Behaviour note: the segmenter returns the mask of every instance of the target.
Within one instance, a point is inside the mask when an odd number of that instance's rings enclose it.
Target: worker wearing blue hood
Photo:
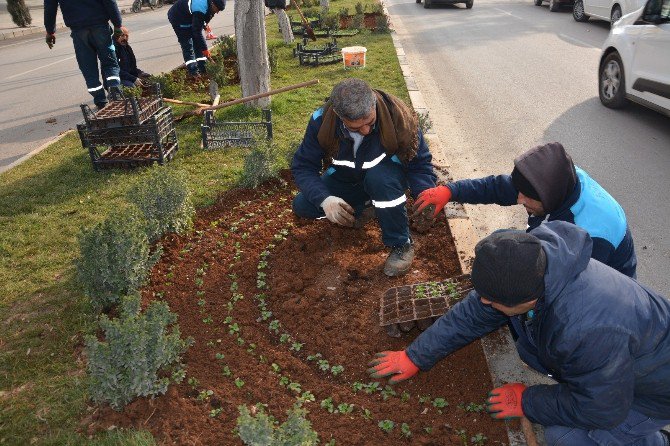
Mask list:
[[[206,63],[211,57],[203,32],[206,23],[209,23],[213,16],[225,8],[225,0],[177,0],[168,11],[168,18],[177,37],[182,50],[185,65],[191,77],[206,73]]]
[[[569,223],[554,220],[541,225],[527,233],[519,231],[499,231],[480,241],[476,247],[472,273],[473,291],[415,340],[405,351],[380,353],[369,371],[374,377],[393,376],[390,381],[394,383],[411,377],[419,371],[427,371],[438,361],[473,341],[515,319],[521,329],[519,336],[535,347],[535,351],[519,350],[521,358],[533,368],[552,377],[557,384],[528,386],[518,383],[505,385],[494,390],[489,399],[489,410],[495,418],[527,417],[530,421],[544,425],[548,445],[633,445],[666,446],[670,445],[670,435],[660,429],[670,423],[670,301],[634,280],[591,258],[592,239],[585,231]]]
[[[450,201],[473,204],[523,205],[528,214],[528,230],[534,229],[544,221],[562,220],[575,224],[588,232],[593,242],[592,257],[630,277],[635,278],[637,262],[633,240],[623,208],[611,195],[582,169],[575,166],[571,158],[560,143],[556,142],[534,147],[516,158],[511,175],[493,175],[478,179],[464,179],[423,191],[417,198],[415,215],[431,204],[435,205],[435,216]]]

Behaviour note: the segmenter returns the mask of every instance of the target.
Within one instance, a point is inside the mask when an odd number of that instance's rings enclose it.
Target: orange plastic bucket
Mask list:
[[[367,48],[360,46],[354,46],[342,48],[343,61],[345,69],[348,68],[364,68],[366,64],[366,56]]]

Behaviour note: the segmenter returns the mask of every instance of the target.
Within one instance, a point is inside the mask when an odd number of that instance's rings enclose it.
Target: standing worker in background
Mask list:
[[[375,378],[390,376],[392,384],[432,368],[438,361],[515,318],[524,329],[518,335],[526,339],[522,345],[533,345],[536,349],[532,352],[517,347],[521,359],[534,369],[551,377],[556,384],[526,386],[520,383],[507,384],[493,390],[488,400],[488,411],[497,419],[526,417],[531,421],[545,426],[545,438],[549,446],[669,446],[670,434],[661,429],[670,423],[670,301],[634,280],[591,258],[592,240],[583,229],[561,220],[542,224],[528,233],[514,230],[498,231],[476,244],[471,276],[474,290],[422,334],[404,351],[387,351],[377,355],[369,371]]]
[[[110,20],[114,26],[114,36],[128,31],[122,25],[121,14],[115,0],[44,0],[44,22],[46,30],[46,42],[50,49],[56,43],[55,28],[57,11],[59,4],[65,24],[71,29],[71,35],[79,68],[85,79],[88,91],[93,97],[95,105],[100,109],[108,103],[105,88],[108,88],[112,96],[119,92],[120,79],[119,68],[112,39],[112,31],[109,25]],[[98,66],[98,58],[104,82],[100,81],[100,72]]]
[[[195,77],[206,72],[206,61],[211,58],[203,32],[206,23],[209,23],[213,16],[225,8],[225,0],[177,0],[168,11],[168,17],[182,49],[184,61],[190,76]]]
[[[417,213],[429,204],[436,205],[435,216],[450,201],[472,204],[496,204],[504,206],[519,204],[524,206],[528,214],[528,230],[538,227],[545,219],[549,221],[557,220],[570,222],[586,230],[594,241],[591,257],[635,279],[637,263],[633,240],[624,211],[617,201],[583,170],[575,166],[571,158],[560,143],[556,142],[532,148],[514,159],[514,168],[511,175],[490,176],[478,179],[468,179],[457,181],[425,191],[418,198],[416,204]]]

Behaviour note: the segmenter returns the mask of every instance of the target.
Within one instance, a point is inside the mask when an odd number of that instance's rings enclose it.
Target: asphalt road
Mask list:
[[[462,5],[425,8],[413,0],[389,0],[387,5],[414,77],[422,92],[454,179],[471,178],[511,172],[514,157],[537,144],[554,141],[562,142],[575,161],[613,195],[625,209],[635,242],[639,263],[638,280],[670,297],[670,249],[668,192],[670,188],[670,118],[633,104],[624,110],[609,110],[599,103],[597,88],[597,71],[601,47],[610,30],[606,22],[576,23],[568,9],[555,13],[548,12],[548,6],[534,7],[532,0],[476,0],[473,9],[468,10]],[[526,214],[522,207],[467,206],[480,238],[503,227],[525,228]]]
[[[0,42],[0,172],[4,171],[8,165],[41,146],[62,132],[75,127],[77,122],[83,120],[79,104],[84,103],[92,104],[92,98],[87,92],[85,83],[76,63],[72,41],[68,29],[57,31],[55,48],[49,50],[40,34]],[[180,65],[183,61],[179,45],[167,18],[168,6],[153,11],[124,15],[124,24],[130,31],[130,41],[138,60],[138,66],[145,71],[152,73],[166,71]],[[229,2],[225,11],[216,15],[211,24],[215,35],[233,34],[233,2]]]

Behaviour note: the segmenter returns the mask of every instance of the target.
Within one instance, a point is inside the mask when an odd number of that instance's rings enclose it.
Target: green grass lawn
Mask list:
[[[89,409],[84,359],[80,353],[83,335],[95,330],[95,315],[75,282],[72,261],[78,256],[77,235],[82,230],[124,209],[127,190],[142,178],[142,170],[94,172],[88,154],[81,146],[78,136],[73,132],[26,162],[0,175],[0,444],[92,444],[82,432],[81,422]],[[338,39],[339,46],[363,45],[367,47],[367,69],[345,71],[341,63],[315,68],[301,67],[292,56],[292,45],[278,48],[278,71],[272,75],[272,89],[319,78],[320,85],[284,93],[273,98],[272,105],[275,140],[286,150],[291,150],[291,142],[300,141],[310,115],[328,95],[333,85],[343,78],[354,76],[362,78],[377,87],[409,100],[390,35],[365,32],[353,37]],[[200,149],[200,119],[192,118],[177,125],[180,151],[165,168],[183,170],[187,175],[196,207],[212,204],[219,193],[235,186],[241,172],[245,153],[245,149],[230,149],[207,152]],[[145,432],[111,432],[93,439],[93,444],[108,445],[132,444],[137,445],[154,444],[151,435]],[[217,112],[217,120],[232,120],[259,112],[239,106]],[[269,15],[267,25],[269,45],[281,42],[275,17]],[[331,10],[335,12],[345,6],[353,13],[356,2],[352,0],[331,0]],[[240,97],[239,86],[221,87],[222,100]]]

